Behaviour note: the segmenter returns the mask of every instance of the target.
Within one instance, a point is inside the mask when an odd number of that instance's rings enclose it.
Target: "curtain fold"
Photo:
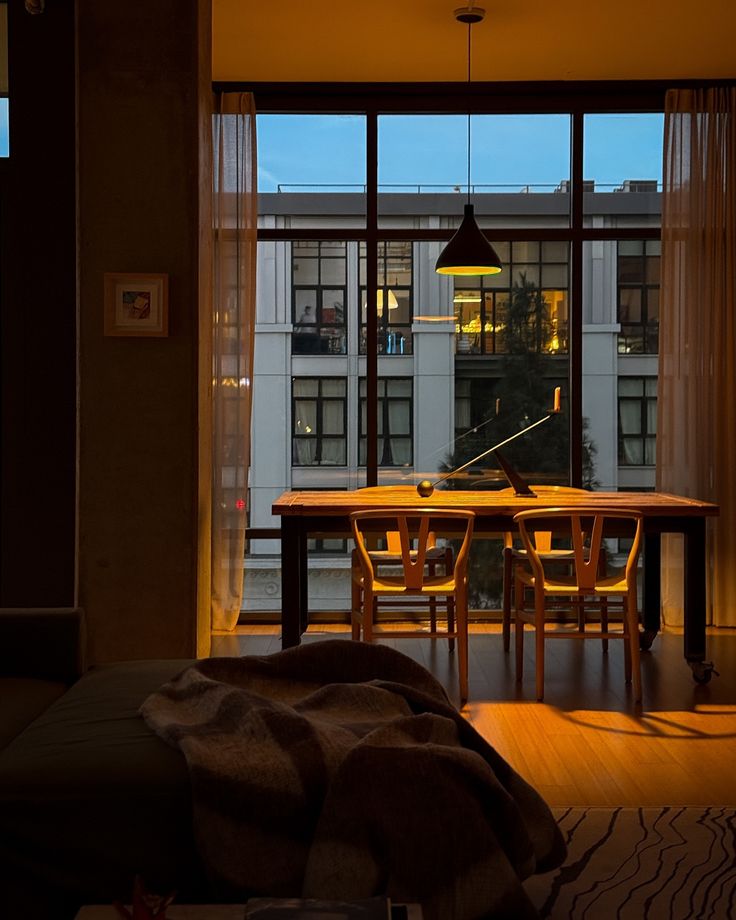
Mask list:
[[[662,233],[662,307],[661,311],[657,433],[657,488],[720,504],[720,517],[709,524],[709,558],[712,568],[710,610],[713,624],[736,626],[736,409],[736,346],[734,325],[736,261],[736,87],[715,87],[703,89],[674,89],[666,94],[665,117]],[[672,538],[664,542],[663,587],[665,621],[681,620],[681,565]]]
[[[233,630],[237,622],[242,602],[248,470],[250,459],[250,440],[256,297],[257,220],[256,121],[252,93],[222,93],[215,96],[213,120],[213,261],[213,458],[212,533],[212,594],[211,617],[213,630]]]

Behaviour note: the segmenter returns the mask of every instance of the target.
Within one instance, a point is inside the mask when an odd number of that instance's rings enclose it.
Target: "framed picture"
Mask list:
[[[104,304],[104,336],[133,336],[164,337],[168,336],[168,274],[134,273],[105,273],[104,278],[105,293]]]

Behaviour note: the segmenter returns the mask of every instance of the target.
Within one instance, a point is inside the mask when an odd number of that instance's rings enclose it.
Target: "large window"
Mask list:
[[[619,242],[617,266],[618,290],[618,319],[621,326],[618,341],[618,352],[624,354],[658,354],[659,316],[660,266],[661,244],[659,240],[628,240]]]
[[[618,383],[619,451],[619,464],[627,466],[655,466],[656,459],[657,378],[620,377]]]
[[[378,463],[379,467],[410,467],[413,461],[412,436],[412,390],[413,382],[411,378],[381,378],[378,382]],[[367,452],[365,431],[366,425],[366,380],[360,379],[360,424],[359,465],[365,466]]]
[[[656,387],[663,90],[650,87],[563,90],[537,84],[501,96],[498,86],[474,86],[471,101],[471,189],[467,187],[468,94],[460,87],[419,85],[257,86],[259,168],[259,256],[252,466],[253,527],[273,526],[271,506],[286,489],[339,489],[436,479],[504,440],[503,456],[528,482],[580,485],[604,489],[652,487],[653,419],[641,420],[642,403]],[[461,221],[469,193],[479,224],[501,257],[503,269],[497,276],[451,278],[434,273],[436,258]],[[507,484],[493,454],[488,454],[461,475],[441,482],[441,488],[499,488]],[[471,605],[492,608],[500,580],[496,546],[474,567]],[[309,567],[315,609],[340,582],[340,562]],[[619,379],[649,380],[634,410],[619,402]],[[556,386],[562,389],[562,412],[550,413]],[[347,596],[330,609],[346,609]]]
[[[346,349],[346,241],[295,241],[292,245],[292,294],[294,333],[292,339],[292,350],[294,354],[344,354]]]
[[[343,466],[347,463],[346,438],[346,381],[341,378],[294,378],[292,383],[293,403],[292,415],[293,421],[293,462],[295,466]]]

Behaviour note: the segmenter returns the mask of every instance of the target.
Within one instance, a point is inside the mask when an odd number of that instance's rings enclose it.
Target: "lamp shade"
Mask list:
[[[435,271],[440,274],[455,275],[482,275],[499,273],[502,269],[502,263],[492,246],[480,230],[474,216],[474,208],[472,204],[466,204],[464,208],[464,217],[458,229],[442,251],[435,265]]]

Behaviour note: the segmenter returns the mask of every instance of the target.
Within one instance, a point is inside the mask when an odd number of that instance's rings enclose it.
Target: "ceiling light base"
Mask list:
[[[454,10],[454,14],[456,21],[468,24],[474,24],[482,21],[485,16],[485,9],[473,6],[466,6]]]

